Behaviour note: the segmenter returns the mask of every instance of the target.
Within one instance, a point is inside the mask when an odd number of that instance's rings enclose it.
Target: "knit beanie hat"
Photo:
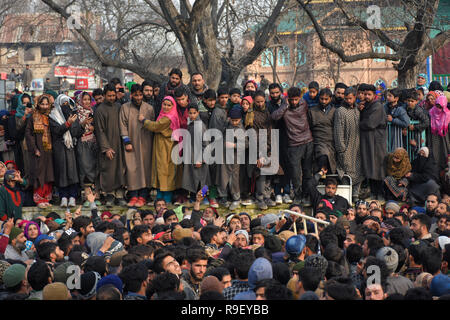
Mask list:
[[[3,276],[5,272],[11,265],[11,264],[6,261],[2,260],[0,260],[0,285],[4,284],[3,283]]]
[[[272,235],[269,235],[265,237],[264,246],[270,253],[273,253],[282,251],[282,244],[280,239],[276,236]]]
[[[430,273],[424,272],[422,272],[417,276],[415,281],[414,283],[414,287],[422,287],[428,290],[429,290],[431,282],[433,278],[433,277]]]
[[[418,213],[426,213],[426,211],[424,207],[414,206],[416,207],[412,207],[411,210],[414,210]]]
[[[98,282],[101,278],[100,274],[94,271],[90,271],[86,273],[83,273],[80,277],[80,282],[81,286],[80,293],[82,297],[84,300],[88,300],[95,296],[96,292],[97,284]]]
[[[304,266],[305,265],[305,261],[301,261],[299,262],[293,266],[293,271],[299,272]]]
[[[67,280],[71,274],[67,272],[68,267],[72,265],[74,265],[74,263],[70,262],[64,262],[56,267],[53,273],[54,273],[54,282],[58,282],[66,284],[67,282]]]
[[[290,237],[286,242],[285,249],[286,247],[286,252],[289,254],[296,255],[300,255],[304,248],[306,243],[306,239],[304,235],[297,235]]]
[[[121,250],[121,251],[114,253],[111,257],[109,262],[109,266],[112,267],[119,267],[122,261],[123,256],[127,254],[127,251],[125,250]]]
[[[392,273],[396,270],[396,269],[398,265],[398,255],[396,251],[393,248],[389,247],[384,247],[382,248],[381,248],[377,251],[376,258],[385,262],[387,267],[391,274]]]
[[[13,240],[22,233],[23,233],[23,230],[19,228],[15,227],[12,227],[12,228],[10,232],[9,239],[9,243],[13,242],[11,241]]]
[[[176,228],[172,233],[172,237],[175,242],[179,242],[180,241],[184,238],[187,237],[192,238],[192,230],[187,228]]]
[[[43,300],[69,300],[70,295],[69,291],[67,287],[64,283],[59,282],[55,282],[46,285],[43,290]]]
[[[200,293],[202,294],[205,292],[211,291],[215,291],[221,293],[222,293],[224,288],[223,284],[219,281],[217,277],[213,276],[206,276],[202,281],[200,285]]]
[[[398,213],[400,209],[400,206],[394,201],[390,201],[385,204],[385,208],[386,212],[388,210],[392,210],[396,213]]]
[[[15,286],[19,284],[21,281],[25,279],[25,275],[26,269],[22,264],[14,264],[7,268],[3,275],[3,282],[6,288],[10,288]]]
[[[430,292],[433,296],[437,296],[439,297],[443,295],[450,294],[450,277],[441,273],[433,277],[433,278],[430,285]]]
[[[323,256],[316,254],[308,256],[305,260],[304,267],[314,267],[321,271],[321,279],[324,279],[328,265],[328,262]]]
[[[247,231],[242,229],[235,232],[235,234],[236,236],[240,234],[243,234],[245,237],[247,241],[247,243],[248,245],[250,241],[249,240],[249,236]]]
[[[234,107],[230,110],[229,115],[231,119],[241,119],[242,117],[242,109],[240,107],[232,106]]]
[[[105,285],[110,284],[114,285],[122,294],[123,292],[123,283],[121,279],[118,275],[112,274],[107,276],[106,276],[99,280],[96,287],[96,291],[100,290],[98,289]]]
[[[295,235],[295,233],[291,231],[287,230],[283,231],[278,234],[278,238],[285,243],[289,238]]]

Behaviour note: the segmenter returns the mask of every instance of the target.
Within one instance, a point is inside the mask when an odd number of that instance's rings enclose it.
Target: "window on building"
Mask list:
[[[394,79],[396,80],[393,80],[391,84],[391,88],[397,88],[398,86],[398,79]]]
[[[301,66],[305,64],[306,62],[306,48],[301,42],[297,42],[296,49],[296,60],[297,66]]]
[[[373,51],[377,53],[385,53],[386,51],[386,47],[381,42],[377,41],[374,44]],[[383,62],[386,60],[384,59],[374,59],[375,62]]]
[[[278,48],[278,64],[281,66],[289,66],[290,62],[290,51],[288,46],[283,46]]]
[[[35,56],[34,53],[33,48],[27,48],[29,49],[25,49],[24,54],[24,61],[33,61],[35,60]]]
[[[273,64],[273,49],[269,48],[265,49],[267,50],[264,50],[261,56],[262,61],[261,62],[262,67],[271,67]]]

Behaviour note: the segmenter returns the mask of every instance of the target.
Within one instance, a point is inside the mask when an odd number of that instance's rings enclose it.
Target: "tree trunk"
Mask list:
[[[419,68],[420,67],[416,66],[415,67],[411,67],[407,69],[404,68],[400,70],[398,70],[398,88],[403,89],[411,88],[415,88],[416,86],[416,78],[419,72]]]

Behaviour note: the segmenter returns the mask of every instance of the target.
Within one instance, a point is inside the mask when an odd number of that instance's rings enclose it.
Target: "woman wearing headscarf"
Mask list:
[[[436,98],[435,104],[429,111],[431,125],[430,126],[430,133],[427,138],[429,138],[427,144],[436,163],[439,173],[447,167],[447,158],[450,153],[450,140],[449,136],[450,112],[447,99],[445,95],[441,95]]]
[[[49,116],[49,123],[52,137],[55,174],[55,185],[58,187],[59,195],[61,199],[61,207],[75,206],[78,189],[79,178],[78,173],[75,149],[77,143],[77,139],[83,135],[84,131],[78,119],[77,110],[75,106],[75,102],[68,96],[60,94],[55,101],[54,107]]]
[[[396,148],[393,153],[388,154],[387,161],[387,175],[384,180],[385,185],[385,189],[387,200],[395,200],[406,201],[407,195],[407,187],[409,183],[408,179],[405,177],[411,170],[411,166],[408,154],[406,150],[402,148]]]
[[[139,120],[143,123],[144,128],[155,133],[154,137],[152,157],[152,186],[157,189],[157,198],[163,198],[169,204],[172,200],[172,192],[181,186],[182,168],[172,161],[172,150],[180,140],[180,135],[176,130],[180,128],[180,122],[175,100],[170,96],[165,96],[162,101],[162,108],[156,121],[147,120],[143,115],[139,115]]]
[[[27,152],[27,148],[25,138],[25,130],[27,121],[31,116],[33,112],[33,106],[34,104],[31,97],[27,94],[21,94],[19,97],[15,115],[12,118],[10,124],[11,131],[10,134],[15,142],[15,146],[13,148],[15,152],[15,159],[17,162],[19,167],[23,170],[25,175],[30,175],[30,162],[29,153]]]
[[[27,122],[25,136],[27,145],[28,155],[30,159],[30,183],[34,189],[33,198],[38,207],[43,208],[50,206],[49,202],[52,194],[52,185],[54,178],[52,149],[52,139],[49,124],[49,120],[48,115],[53,105],[53,98],[48,95],[44,94],[36,98],[36,108]]]
[[[35,222],[33,221],[29,221],[25,224],[24,233],[24,234],[27,239],[28,240],[34,242],[34,241],[41,233],[39,225]]]
[[[418,151],[418,156],[412,163],[412,168],[411,172],[406,174],[406,177],[409,181],[408,193],[410,205],[422,205],[425,201],[428,194],[437,192],[440,188],[437,182],[439,181],[437,167],[433,157],[430,154],[429,147],[423,147]]]
[[[77,112],[79,121],[84,131],[76,147],[77,151],[77,157],[79,173],[79,179],[81,187],[85,189],[93,187],[98,175],[97,165],[98,153],[98,148],[96,138],[94,132],[94,119],[93,117],[94,113],[92,107],[92,98],[88,92],[80,92],[77,97]],[[90,202],[86,200],[83,206],[89,206]]]

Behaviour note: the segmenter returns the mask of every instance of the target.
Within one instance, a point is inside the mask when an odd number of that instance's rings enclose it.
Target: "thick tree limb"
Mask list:
[[[138,74],[142,77],[148,78],[152,80],[159,81],[164,81],[166,77],[162,77],[158,74],[150,72],[144,72],[145,68],[140,65],[135,64],[113,59],[103,53],[103,49],[99,47],[95,41],[90,37],[89,33],[83,27],[75,29],[78,33],[84,40],[86,42],[103,65],[119,68],[126,69],[134,72]],[[46,4],[55,12],[67,20],[70,16],[64,9],[64,8],[55,3],[53,0],[41,0]]]
[[[373,52],[373,51],[352,55],[347,55],[343,49],[336,46],[327,41],[325,37],[325,32],[308,6],[301,0],[296,0],[305,11],[313,24],[315,30],[319,38],[321,46],[322,46],[338,55],[342,60],[344,62],[353,62],[364,59],[383,59],[397,61],[402,57],[397,53],[392,54]]]

